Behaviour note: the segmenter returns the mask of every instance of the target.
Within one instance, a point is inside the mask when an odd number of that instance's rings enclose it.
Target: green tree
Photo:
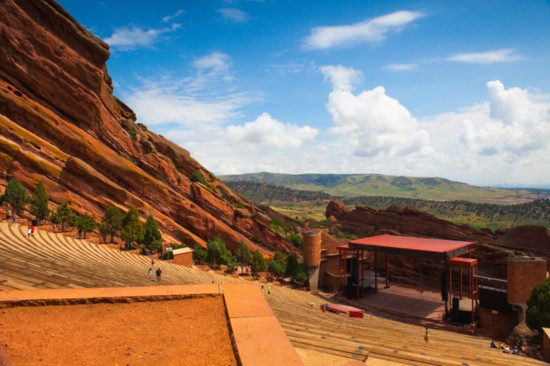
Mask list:
[[[241,273],[244,269],[244,267],[249,265],[251,257],[251,252],[249,248],[242,240],[238,247],[236,253],[236,258],[237,262],[241,265]]]
[[[50,211],[48,207],[48,202],[49,198],[45,188],[42,180],[40,180],[36,188],[30,201],[31,202],[30,213],[35,216],[38,221],[47,219],[50,214]]]
[[[145,225],[145,230],[142,243],[151,250],[156,251],[160,249],[162,244],[162,235],[160,232],[152,214],[148,215]]]
[[[200,264],[207,261],[207,253],[205,249],[198,244],[196,244],[193,253],[193,258],[196,262]]]
[[[258,276],[260,272],[262,272],[266,270],[266,262],[263,256],[259,251],[260,250],[256,250],[253,255],[252,257],[251,264],[251,269],[254,276],[256,277]]]
[[[231,260],[232,255],[227,249],[224,241],[220,236],[216,236],[213,240],[210,240],[207,244],[206,253],[207,251],[207,261],[215,266],[222,264],[227,264],[228,260]]]
[[[86,236],[86,233],[92,232],[98,225],[94,217],[85,213],[85,214],[78,216],[75,221],[76,227],[83,233],[83,237],[85,240]]]
[[[56,216],[56,218],[61,225],[61,232],[65,231],[66,226],[73,226],[75,223],[77,217],[75,212],[68,206],[68,202],[65,202],[57,207]]]
[[[29,196],[27,192],[21,183],[17,179],[13,178],[7,184],[5,192],[3,196],[3,202],[9,204],[12,209],[15,213],[19,215],[29,201]]]
[[[124,216],[120,209],[114,205],[111,205],[105,212],[101,222],[104,224],[108,234],[111,236],[110,242],[114,242],[114,238],[122,229],[122,224]]]
[[[527,302],[526,323],[531,330],[536,330],[540,333],[543,327],[550,327],[550,278],[547,278],[545,281],[535,286]]]
[[[275,276],[278,280],[285,272],[283,266],[277,261],[275,259],[271,259],[267,261],[268,272],[269,272],[271,276]]]
[[[141,243],[145,234],[145,229],[143,225],[140,220],[140,216],[136,207],[132,207],[125,215],[122,221],[122,229],[120,234],[123,240],[130,242],[136,242]]]
[[[295,276],[299,266],[299,263],[298,258],[296,254],[293,253],[288,256],[287,261],[285,276],[290,277],[293,281],[295,278]]]
[[[302,284],[306,284],[309,278],[309,274],[307,268],[304,263],[300,263],[293,276],[293,280],[298,283]]]
[[[107,237],[109,234],[106,224],[102,223],[100,224],[98,224],[98,230],[101,237],[104,243],[108,242],[107,241]]]
[[[206,185],[206,181],[200,171],[198,169],[194,171],[190,177],[190,180],[193,182],[198,182],[204,184],[202,185]]]
[[[273,260],[278,263],[279,267],[280,267],[279,270],[283,272],[276,276],[278,277],[281,276],[283,276],[286,272],[287,260],[287,256],[282,252],[278,251],[276,251],[274,255]]]

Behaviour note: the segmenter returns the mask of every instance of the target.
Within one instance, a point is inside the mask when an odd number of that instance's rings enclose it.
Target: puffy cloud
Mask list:
[[[242,23],[248,21],[250,17],[249,18],[248,14],[243,11],[239,9],[233,8],[219,8],[221,9],[217,9],[217,12],[221,14],[225,20],[235,23]]]
[[[103,40],[110,45],[114,49],[121,51],[127,51],[142,48],[149,48],[151,47],[160,40],[162,35],[173,31],[181,27],[177,24],[173,24],[170,28],[152,29],[144,29],[134,26],[129,26],[116,29],[112,35]]]
[[[362,80],[362,73],[352,68],[348,68],[341,65],[329,65],[318,68],[323,73],[325,81],[331,82],[334,90],[340,90],[349,91],[353,90],[354,85]]]
[[[257,117],[255,121],[245,123],[244,125],[236,125],[228,126],[228,132],[229,136],[238,142],[242,142],[254,145],[275,147],[277,149],[294,149],[300,147],[306,142],[314,140],[318,133],[316,129],[309,126],[300,127],[289,123],[284,123],[273,118],[268,113],[264,113]]]
[[[364,91],[357,95],[353,94],[350,89],[351,79],[357,77],[357,71],[339,66],[328,66],[320,69],[325,75],[325,79],[329,79],[333,85],[333,90],[329,95],[329,99],[326,107],[332,117],[333,125],[329,132],[333,134],[344,138],[353,149],[356,156],[385,156],[392,157],[418,153],[426,154],[431,151],[429,144],[429,136],[427,132],[418,128],[417,120],[410,113],[399,101],[387,95],[383,87],[377,87],[371,90]]]
[[[456,54],[449,57],[446,60],[450,61],[466,63],[487,64],[509,62],[519,61],[524,57],[517,53],[516,50],[507,48],[509,49],[503,49],[484,52],[470,53],[466,53]]]
[[[527,90],[516,88],[505,89],[503,84],[499,81],[491,81],[486,84],[489,98],[483,118],[469,119],[464,120],[464,131],[462,135],[462,139],[466,147],[472,151],[484,155],[494,155],[499,154],[504,158],[513,160],[525,156],[533,151],[546,150],[550,154],[549,144],[550,136],[550,104],[532,101]]]
[[[404,11],[396,11],[396,12],[349,25],[337,26],[326,26],[313,28],[310,35],[305,39],[304,43],[306,48],[315,49],[324,49],[367,42],[380,42],[384,40],[389,32],[398,32],[406,25],[424,16],[422,12]]]

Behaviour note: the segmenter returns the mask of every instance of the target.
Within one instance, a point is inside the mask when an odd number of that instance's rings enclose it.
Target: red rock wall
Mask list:
[[[81,26],[53,0],[3,0],[0,4],[0,189],[12,177],[20,180],[29,191],[34,189],[39,179],[43,180],[52,202],[52,207],[66,201],[79,213],[87,212],[99,219],[106,208],[113,204],[125,210],[135,205],[144,218],[151,211],[168,241],[202,244],[220,234],[230,249],[242,242],[269,255],[272,251],[297,252],[294,248],[280,236],[267,230],[271,214],[238,196],[194,160],[187,151],[135,122],[135,114],[113,95],[113,86],[105,64],[109,56],[108,46]],[[198,169],[207,181],[208,187],[189,181],[190,177]]]

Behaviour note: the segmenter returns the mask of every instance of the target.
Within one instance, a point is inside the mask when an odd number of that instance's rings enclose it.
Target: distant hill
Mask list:
[[[257,182],[247,181],[230,181],[226,184],[237,193],[256,203],[269,206],[289,216],[295,216],[320,221],[324,219],[325,208],[330,200],[339,200],[351,208],[358,206],[366,206],[376,209],[385,209],[392,206],[409,207],[421,210],[458,224],[467,224],[477,228],[485,228],[496,229],[521,225],[538,225],[550,227],[550,198],[539,198],[528,202],[513,204],[494,204],[474,202],[463,200],[442,201],[401,197],[377,196],[346,197],[334,196],[324,192],[303,190],[299,190]],[[541,197],[549,192],[538,192]]]
[[[525,189],[509,189],[473,186],[468,184],[435,177],[422,178],[418,177],[392,176],[373,174],[301,174],[297,175],[269,173],[259,173],[236,175],[228,175],[219,177],[225,182],[229,183],[237,181],[264,183],[275,186],[281,186],[297,190],[323,192],[333,196],[350,197],[376,196],[397,197],[446,201],[456,200],[482,203],[505,204],[513,204],[529,202],[546,194],[548,198],[548,191],[540,190],[536,191]]]

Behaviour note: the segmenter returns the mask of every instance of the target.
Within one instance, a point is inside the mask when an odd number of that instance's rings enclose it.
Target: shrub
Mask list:
[[[526,319],[526,323],[529,328],[541,332],[542,328],[546,327],[550,327],[550,278],[547,278],[544,282],[534,287],[527,303]]]

